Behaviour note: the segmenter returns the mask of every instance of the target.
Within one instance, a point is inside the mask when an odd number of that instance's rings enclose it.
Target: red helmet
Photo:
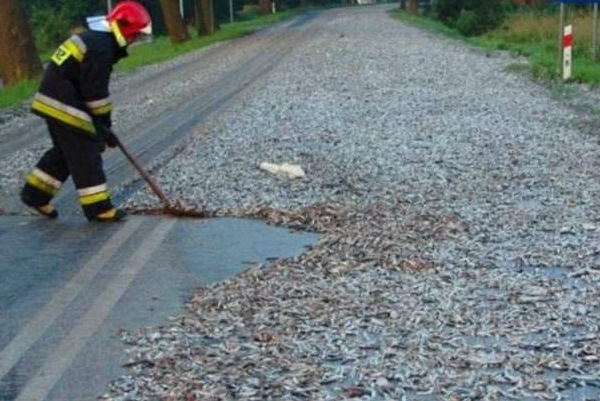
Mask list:
[[[141,34],[152,35],[152,27],[151,18],[147,10],[139,3],[135,1],[128,0],[119,3],[106,17],[117,39],[122,46],[133,43]],[[127,43],[122,43],[124,41]]]

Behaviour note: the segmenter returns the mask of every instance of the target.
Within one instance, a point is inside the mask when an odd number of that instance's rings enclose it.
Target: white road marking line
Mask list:
[[[151,258],[158,247],[164,240],[177,221],[176,219],[164,219],[150,232],[142,243],[130,258],[125,266],[96,300],[91,308],[82,318],[79,323],[48,358],[27,384],[15,401],[40,401],[45,400],[54,387],[72,363],[89,338],[100,328],[110,312],[128,288],[135,277]]]
[[[75,275],[11,341],[0,353],[0,380],[4,377],[22,357],[39,339],[55,320],[82,290],[97,274],[139,227],[142,223],[143,219],[135,219],[129,221],[106,242],[95,255],[91,257]]]

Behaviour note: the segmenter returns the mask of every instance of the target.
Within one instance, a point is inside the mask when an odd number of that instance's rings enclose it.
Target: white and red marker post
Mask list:
[[[558,48],[557,72],[563,76],[563,79],[567,80],[571,78],[572,74],[573,52],[572,53],[573,41],[573,29],[572,25],[565,26],[564,22],[565,20],[566,9],[568,4],[593,4],[592,50],[592,57],[594,61],[598,61],[598,43],[599,7],[600,0],[547,0],[560,5],[559,12]]]
[[[562,63],[563,67],[563,79],[566,80],[570,79],[572,75],[572,58],[573,36],[573,29],[572,25],[567,25],[564,27],[562,39],[563,57]]]

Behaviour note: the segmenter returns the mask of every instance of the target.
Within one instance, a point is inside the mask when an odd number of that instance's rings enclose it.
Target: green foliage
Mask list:
[[[192,35],[193,39],[177,46],[173,46],[168,37],[158,37],[151,43],[134,46],[129,49],[130,56],[119,62],[116,66],[116,71],[129,71],[145,65],[156,63],[176,57],[187,52],[196,50],[214,43],[243,36],[253,32],[269,24],[283,20],[297,14],[300,11],[292,10],[250,19],[246,21],[223,25],[222,29],[218,30],[215,34],[198,38]],[[39,82],[27,81],[11,87],[0,88],[0,109],[17,105],[25,101],[33,95],[38,88]],[[41,59],[47,60],[50,53]]]
[[[296,14],[292,11],[286,11],[272,15],[262,16],[252,20],[231,24],[223,25],[222,29],[218,30],[212,35],[196,37],[194,32],[190,32],[192,40],[184,42],[176,46],[172,45],[168,37],[160,37],[155,39],[151,44],[134,46],[129,51],[129,56],[118,63],[116,66],[116,71],[128,71],[146,65],[168,60],[188,52],[202,48],[217,42],[228,40],[244,36],[268,24],[280,21]]]
[[[475,36],[496,28],[500,26],[505,16],[505,7],[502,0],[437,0],[435,6],[437,17],[442,21],[448,25],[456,28],[463,34],[467,36]]]
[[[456,29],[462,34],[466,36],[472,36],[476,34],[479,26],[480,26],[477,15],[474,11],[468,10],[462,10],[458,18],[455,23]]]
[[[41,0],[34,0],[27,3],[27,10],[30,17],[30,21],[35,39],[37,48],[42,51],[47,51],[55,47],[68,37],[71,29],[79,26],[83,26],[85,22],[85,17],[92,15],[105,14],[103,7],[106,3],[101,1],[59,0],[50,2]]]
[[[38,49],[42,51],[49,51],[53,49],[68,37],[71,29],[85,24],[85,18],[89,16],[106,14],[107,0],[19,0],[28,13]],[[163,18],[159,0],[138,0],[147,8],[152,18],[154,34],[160,36],[167,33]],[[229,0],[214,0],[215,14],[219,23],[229,23]],[[190,0],[185,0],[184,9],[186,24],[194,24],[194,2]],[[245,4],[257,3],[257,0],[232,0],[235,15],[241,12]],[[297,6],[300,0],[278,0],[279,9],[287,9]],[[313,0],[318,3],[319,1],[330,2],[330,0]],[[113,0],[113,4],[117,4],[121,0]]]
[[[28,13],[38,48],[47,51],[55,47],[68,37],[69,30],[77,26],[84,25],[86,16],[105,15],[107,11],[107,0],[20,0]],[[156,35],[166,34],[166,31],[159,2],[158,0],[138,0],[148,9],[153,21],[153,29]],[[186,0],[186,15],[189,22],[193,17],[193,6],[191,1]],[[117,4],[120,0],[113,0],[113,5]],[[228,0],[214,0],[218,2],[228,2]]]
[[[507,51],[515,55],[527,57],[529,62],[524,68],[522,64],[518,67],[519,73],[526,67],[534,77],[546,79],[559,79],[557,66],[556,21],[556,15],[532,13],[526,8],[510,16],[501,28],[490,31],[475,37],[467,37],[459,32],[456,26],[450,27],[436,19],[424,17],[415,17],[406,12],[396,11],[391,14],[396,18],[434,32],[458,39],[491,52],[498,50]],[[592,60],[590,54],[584,51],[589,48],[589,41],[579,50],[575,50],[576,55],[573,65],[573,81],[594,84],[600,84],[600,70],[597,63]],[[574,21],[574,26],[585,27],[591,27],[591,17],[587,15],[579,20]],[[581,43],[583,33],[580,27],[578,39]],[[586,31],[586,35],[592,35]]]

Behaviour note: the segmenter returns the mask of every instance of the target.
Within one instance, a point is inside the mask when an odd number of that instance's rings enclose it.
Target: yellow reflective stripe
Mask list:
[[[56,64],[60,66],[72,55],[78,62],[82,62],[84,58],[87,48],[84,42],[77,36],[73,36],[62,44],[53,55],[51,59]]]
[[[65,47],[69,52],[78,62],[82,62],[84,57],[84,54],[73,40],[67,40],[64,44]]]
[[[68,113],[64,111],[44,103],[36,99],[32,103],[32,109],[50,117],[54,118],[67,124],[93,134],[96,134],[95,128],[91,122],[83,120]]]
[[[107,97],[107,98],[96,100],[86,102],[86,105],[90,108],[95,108],[107,105],[107,104],[111,104],[110,97]]]
[[[44,182],[37,177],[31,173],[26,177],[26,182],[30,185],[47,194],[53,196],[58,192],[58,189],[49,184],[45,182]]]
[[[74,35],[70,38],[83,54],[87,53],[87,47],[85,43],[81,38],[81,37],[77,35]]]
[[[96,116],[104,114],[107,114],[112,112],[112,104],[106,104],[106,105],[94,108],[91,108],[91,113]]]
[[[110,195],[108,191],[103,191],[98,193],[90,195],[82,196],[79,198],[81,205],[88,205],[111,199],[110,198]]]
[[[92,119],[90,115],[84,111],[74,107],[61,102],[55,99],[38,92],[34,97],[34,100],[38,100],[42,103],[64,112],[85,121],[92,123]]]
[[[107,185],[105,184],[101,184],[91,187],[90,187],[79,189],[77,191],[80,197],[90,195],[92,195],[100,192],[107,191]]]
[[[98,214],[96,217],[103,219],[109,219],[115,217],[116,213],[116,209],[113,208],[105,212]]]
[[[124,36],[123,36],[121,31],[116,21],[114,21],[110,23],[110,25],[111,29],[118,43],[121,47],[126,47],[128,43]]]
[[[38,168],[36,166],[31,172],[31,174],[35,176],[42,181],[53,187],[58,189],[62,186],[62,182]]]

